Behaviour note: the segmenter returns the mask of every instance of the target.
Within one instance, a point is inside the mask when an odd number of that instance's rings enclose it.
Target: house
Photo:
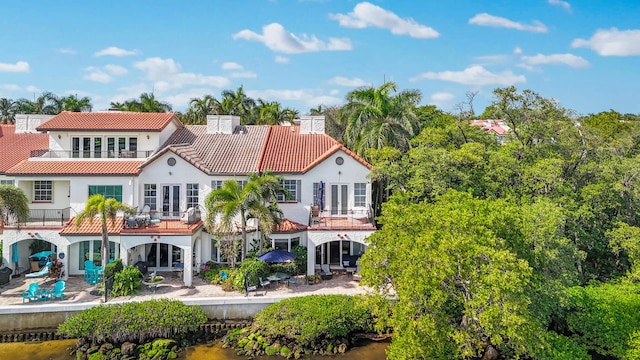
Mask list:
[[[470,124],[471,126],[475,126],[482,127],[486,131],[495,135],[499,144],[504,144],[505,138],[508,134],[510,130],[510,128],[504,120],[498,120],[489,119],[485,120],[472,120]]]
[[[72,218],[84,208],[88,196],[99,193],[138,208],[138,214],[130,218],[121,217],[108,225],[111,254],[130,266],[142,260],[153,270],[183,272],[185,285],[189,286],[194,272],[206,261],[226,262],[218,246],[221,239],[207,232],[202,221],[205,197],[226,180],[246,181],[250,174],[271,171],[283,177],[283,185],[292,195],[290,199],[280,199],[279,205],[286,219],[271,235],[271,246],[288,250],[297,245],[307,246],[308,258],[307,273],[313,274],[318,266],[326,264],[336,268],[366,251],[366,237],[375,231],[371,210],[371,186],[367,179],[370,165],[324,132],[324,117],[312,116],[300,118],[299,125],[286,126],[240,125],[239,117],[211,115],[207,117],[207,125],[184,125],[171,113],[112,112],[89,113],[64,112],[35,127],[49,138],[47,150],[13,165],[4,174],[26,193],[30,203],[31,220],[25,224],[9,224],[5,229],[4,259],[12,258],[13,244],[17,243],[22,254],[35,239],[46,240],[64,264],[66,276],[84,274],[84,260],[100,261],[101,234],[99,221],[87,221],[76,227]],[[258,237],[257,224],[251,222],[246,247],[250,250]]]

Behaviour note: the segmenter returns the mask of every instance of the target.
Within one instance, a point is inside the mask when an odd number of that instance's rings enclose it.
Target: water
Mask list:
[[[49,360],[69,360],[76,358],[71,356],[70,357],[68,348],[75,344],[75,340],[59,340],[55,341],[18,343],[0,343],[0,359],[10,359]],[[197,360],[201,359],[210,360],[246,360],[246,358],[237,356],[234,350],[222,348],[220,342],[210,344],[193,346],[180,353],[179,359],[184,360]],[[389,344],[385,342],[372,342],[363,346],[352,348],[346,354],[329,357],[324,356],[310,357],[305,357],[306,360],[346,360],[350,359],[367,360],[386,360],[385,350]],[[270,357],[266,356],[258,359],[269,360],[283,359],[277,355]]]

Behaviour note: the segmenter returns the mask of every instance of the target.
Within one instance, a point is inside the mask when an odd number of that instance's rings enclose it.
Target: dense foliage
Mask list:
[[[298,358],[303,354],[325,354],[344,353],[350,344],[350,336],[355,333],[368,332],[372,330],[370,325],[372,321],[369,310],[360,303],[359,298],[343,295],[312,295],[301,297],[294,297],[282,300],[267,307],[255,315],[253,325],[247,328],[230,332],[224,339],[225,343],[238,349],[239,353],[251,357],[264,354],[271,355],[279,354],[288,358],[294,357]]]
[[[132,266],[126,266],[120,271],[114,273],[114,278],[112,290],[112,296],[114,297],[132,295],[136,293],[142,284],[142,279],[143,275],[140,271],[138,267]]]
[[[586,349],[610,354],[589,337],[573,338],[580,330],[566,327],[566,309],[580,307],[565,289],[597,281],[605,282],[622,277],[637,280],[640,249],[640,178],[635,175],[639,172],[640,124],[637,119],[611,111],[579,117],[553,100],[544,98],[529,90],[519,91],[511,87],[494,90],[495,99],[481,118],[504,120],[511,130],[501,146],[490,133],[468,124],[475,116],[472,110],[453,115],[417,108],[422,131],[411,139],[409,149],[385,147],[368,153],[374,166],[371,177],[380,187],[373,190],[377,200],[389,199],[383,204],[378,222],[383,228],[370,237],[370,245],[362,259],[362,281],[378,290],[379,296],[371,299],[380,329],[393,328],[394,338],[389,354],[391,358],[473,358],[497,352],[508,357],[523,355],[539,358],[582,358]],[[619,344],[638,343],[638,334],[626,334]],[[593,303],[606,308],[606,301],[599,298]],[[629,311],[635,311],[631,301],[622,305]],[[386,300],[389,295],[398,299],[394,304]],[[587,313],[573,312],[576,320]]]
[[[182,334],[198,330],[199,326],[206,322],[207,318],[201,308],[196,306],[188,306],[177,300],[160,299],[141,302],[133,302],[117,304],[102,305],[87,309],[71,317],[59,326],[57,332],[64,336],[89,339],[93,343],[99,343],[107,340],[116,343],[122,343],[126,341],[141,342],[159,337],[171,337],[177,334]]]

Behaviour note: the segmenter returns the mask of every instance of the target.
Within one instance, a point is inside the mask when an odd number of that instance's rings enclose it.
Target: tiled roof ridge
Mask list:
[[[136,117],[159,120],[145,126],[141,126],[138,128],[127,128],[124,130],[149,131],[157,131],[163,129],[174,119],[178,128],[184,127],[184,125],[173,112],[163,113],[133,112],[116,111],[88,112],[74,112],[65,110],[46,121],[36,127],[36,131],[105,131],[110,130],[102,126],[98,126],[94,123],[83,122],[81,127],[73,123],[79,117],[84,116],[90,119],[100,116],[107,117],[113,117],[124,114],[127,117],[135,116]],[[123,130],[118,127],[111,130]]]
[[[340,150],[344,151],[346,154],[350,156],[363,165],[370,169],[372,168],[372,165],[338,141],[329,135],[327,134],[321,134],[327,137],[333,141],[334,145],[321,156],[317,158],[303,169],[302,172],[304,173],[308,171],[330,156],[337,151]]]
[[[159,151],[154,154],[145,161],[139,166],[139,169],[142,169],[152,163],[165,153],[170,151],[195,167],[206,174],[210,174],[210,170],[203,164],[202,160],[198,154],[197,158],[189,156],[186,152],[180,150],[187,148],[193,150],[192,144],[188,143],[179,143],[177,144],[168,144]]]
[[[102,175],[117,176],[140,175],[140,165],[144,163],[143,161],[130,160],[118,161],[76,161],[72,159],[68,161],[32,161],[26,159],[21,161],[6,171],[7,175],[77,175]],[[76,167],[70,170],[60,165],[72,165]],[[37,171],[33,170],[28,165],[37,164]],[[111,171],[104,171],[104,166],[112,166]],[[81,170],[73,170],[78,168]],[[91,169],[91,172],[86,169]]]
[[[272,127],[270,125],[267,129],[267,133],[266,133],[264,141],[261,148],[256,169],[259,171],[263,171],[262,167],[264,159],[266,155],[267,146],[268,146],[272,131]]]

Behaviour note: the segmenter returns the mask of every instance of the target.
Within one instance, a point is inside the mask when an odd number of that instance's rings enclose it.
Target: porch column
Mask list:
[[[192,255],[193,249],[190,245],[189,247],[184,248],[184,259],[183,278],[185,286],[192,286],[193,268],[193,264]]]
[[[63,246],[58,247],[58,254],[61,252],[60,249],[64,250],[64,255],[65,253],[64,259],[60,259],[58,255],[58,261],[60,261],[63,263],[64,275],[63,277],[64,281],[68,281],[69,273],[69,261],[70,247],[70,243],[69,245]]]
[[[315,252],[316,254],[315,248],[316,246],[314,242],[309,239],[308,238],[307,255],[307,275],[314,275],[315,273]]]

